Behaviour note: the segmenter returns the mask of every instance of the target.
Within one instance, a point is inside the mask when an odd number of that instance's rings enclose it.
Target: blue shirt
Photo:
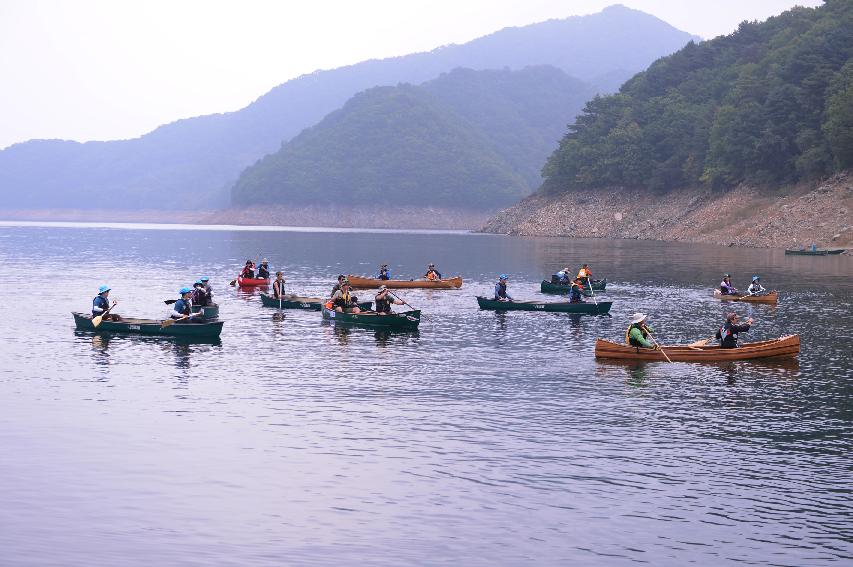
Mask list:
[[[500,281],[495,284],[495,293],[494,300],[505,299],[512,299],[510,295],[507,292],[507,287],[505,282],[500,282]]]
[[[109,301],[104,297],[98,294],[93,300],[93,306],[92,313],[93,317],[103,314],[109,307]]]

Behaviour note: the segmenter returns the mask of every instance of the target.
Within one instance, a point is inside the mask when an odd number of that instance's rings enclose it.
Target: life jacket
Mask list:
[[[102,315],[109,307],[109,300],[98,294],[93,300],[93,306],[92,313],[93,317],[95,316]],[[95,308],[98,308],[102,311],[96,312]]]
[[[429,270],[426,275],[427,279],[431,281],[435,281],[439,279],[437,275],[434,270]]]
[[[262,265],[260,266],[259,266],[257,271],[257,275],[259,279],[266,279],[270,277],[270,273],[267,266]]]
[[[643,346],[635,339],[630,336],[631,329],[635,327],[639,329],[642,334],[643,338],[647,338],[648,335],[641,327],[636,324],[630,324],[626,331],[625,337],[626,343],[632,346],[641,347]]]
[[[349,307],[351,304],[351,294],[348,292],[341,292],[341,296],[334,300],[334,305],[339,306],[343,308]]]
[[[193,305],[203,306],[207,304],[207,296],[203,287],[199,288],[195,288],[192,293],[192,301]]]
[[[583,268],[581,268],[578,273],[576,277],[582,278],[586,278],[591,277],[591,271],[588,271]]]
[[[325,308],[330,310],[333,309],[334,305],[332,301],[333,300],[328,300],[324,305]]]
[[[283,285],[284,281],[279,282],[279,280],[275,280],[273,283],[273,289],[274,297],[277,299],[284,295]]]
[[[385,269],[381,269],[379,274],[379,278],[377,279],[384,280],[388,280],[390,279],[390,275],[389,270]]]
[[[385,296],[380,298],[378,295],[375,298],[375,310],[380,313],[384,313],[391,312],[391,302],[386,294]]]
[[[191,302],[182,298],[176,301],[174,305],[174,311],[175,311],[184,315],[190,315],[191,311]]]
[[[244,267],[241,273],[241,277],[245,279],[254,279],[254,271],[251,267],[247,266],[245,267]]]

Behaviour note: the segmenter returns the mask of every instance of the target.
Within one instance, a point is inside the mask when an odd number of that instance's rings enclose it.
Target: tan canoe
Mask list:
[[[778,300],[778,293],[774,290],[769,292],[765,295],[753,296],[746,295],[742,296],[724,295],[718,290],[714,290],[714,297],[724,301],[734,301],[754,303],[776,304]]]
[[[740,347],[733,349],[721,349],[718,344],[699,347],[694,347],[686,345],[662,346],[663,350],[673,362],[712,362],[770,358],[792,358],[798,355],[800,348],[800,340],[798,335],[789,335],[776,339],[751,343],[743,343]],[[660,350],[656,350],[631,346],[597,338],[594,357],[629,360],[656,361],[667,361]]]
[[[368,289],[377,288],[381,285],[385,285],[389,288],[417,288],[440,289],[453,289],[462,287],[462,279],[460,275],[455,277],[439,280],[429,280],[425,279],[411,280],[385,280],[349,275],[347,277],[353,288],[362,289]]]

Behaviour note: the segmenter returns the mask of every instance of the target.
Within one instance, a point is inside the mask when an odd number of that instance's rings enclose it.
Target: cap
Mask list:
[[[194,284],[194,286],[201,285],[203,286],[204,284],[201,280],[197,280]]]
[[[207,276],[205,276],[200,278],[200,281],[205,282],[209,281],[211,279]]]
[[[753,275],[752,277],[752,281],[756,281],[760,280],[760,277],[757,275]]]
[[[729,275],[731,274],[726,273],[725,273],[723,277],[726,278],[732,277]]]
[[[387,290],[387,286],[383,284],[379,286],[379,290],[382,291]]]
[[[501,274],[499,277],[499,279],[504,280],[508,279],[508,275],[506,274]]]
[[[189,293],[193,290],[191,288],[184,286],[179,290],[179,294],[182,295],[187,294],[185,293]]]
[[[726,318],[729,322],[730,321],[738,317],[737,313],[735,312],[731,312],[727,314]]]
[[[109,286],[105,285],[101,285],[98,289],[98,294],[104,293],[105,292],[110,291],[111,288]]]
[[[647,314],[641,313],[635,313],[630,317],[629,321],[632,325],[633,324],[639,323],[643,321],[647,318]]]

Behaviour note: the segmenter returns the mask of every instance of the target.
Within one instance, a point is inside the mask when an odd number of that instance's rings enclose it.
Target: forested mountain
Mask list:
[[[677,53],[661,59],[623,85],[618,94],[596,98],[587,105],[544,167],[546,193],[588,188],[621,187],[663,190],[701,184],[714,188],[730,187],[742,182],[779,185],[823,176],[853,163],[853,0],[829,0],[820,8],[796,8],[761,23],[742,23],[735,33],[699,44],[691,43]]]
[[[565,128],[594,92],[593,88],[552,67],[542,66],[516,71],[475,71],[460,68],[419,86],[377,87],[355,95],[344,107],[284,145],[279,152],[267,156],[243,173],[233,189],[233,201],[240,205],[271,203],[333,203],[417,205],[475,208],[494,208],[511,204],[541,184],[540,167]]]
[[[654,60],[683,46],[692,37],[649,15],[616,5],[596,14],[506,29],[462,45],[445,46],[431,52],[381,60],[372,60],[333,70],[316,72],[285,82],[240,111],[181,120],[159,128],[137,139],[86,143],[36,140],[12,146],[0,152],[0,207],[163,208],[213,207],[227,204],[228,190],[240,171],[345,103],[353,94],[373,86],[394,85],[401,82],[420,83],[458,67],[484,69],[549,64],[598,87],[600,92],[612,92],[619,83]]]

